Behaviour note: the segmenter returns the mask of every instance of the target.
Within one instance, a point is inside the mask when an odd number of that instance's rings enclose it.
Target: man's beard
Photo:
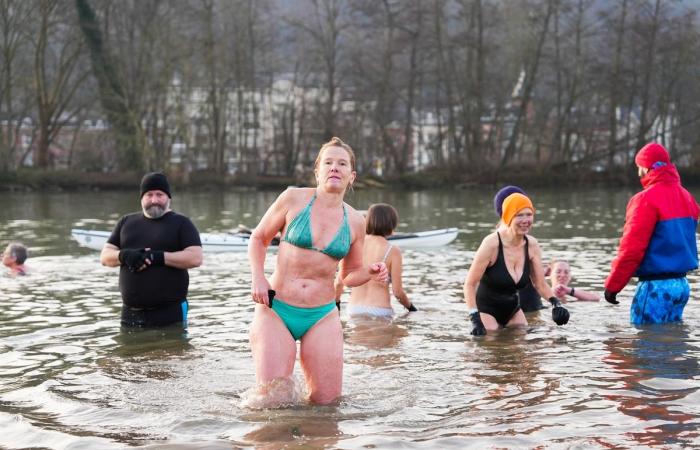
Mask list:
[[[155,204],[151,204],[144,209],[144,213],[148,218],[153,219],[157,219],[161,217],[166,213],[169,204],[163,205]]]

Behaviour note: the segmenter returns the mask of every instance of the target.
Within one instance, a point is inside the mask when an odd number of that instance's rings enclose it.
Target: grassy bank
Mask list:
[[[113,173],[26,170],[10,173],[0,173],[0,191],[74,191],[89,190],[93,191],[112,190],[131,190],[138,189],[142,174],[130,173]],[[205,172],[199,172],[185,175],[179,174],[169,174],[168,178],[174,189],[192,189],[205,190],[228,189],[282,189],[296,183],[292,177],[270,177],[266,176],[248,177],[223,176]]]
[[[534,168],[521,167],[516,169],[497,170],[483,170],[478,172],[439,170],[430,170],[419,173],[392,177],[381,178],[370,176],[359,176],[355,184],[356,190],[369,187],[410,189],[455,188],[467,188],[473,186],[498,186],[513,184],[531,187],[548,186],[637,185],[639,181],[635,169],[619,170],[614,173],[579,170],[568,172],[564,170],[541,170]],[[17,172],[0,173],[0,191],[70,191],[89,190],[93,191],[114,190],[133,190],[138,188],[142,174],[57,171],[45,171],[24,169]],[[280,190],[292,185],[311,185],[311,179],[306,183],[290,177],[264,176],[224,176],[206,172],[198,172],[187,174],[168,174],[169,179],[174,189],[191,190]],[[700,169],[681,169],[681,175],[684,185],[700,185]]]

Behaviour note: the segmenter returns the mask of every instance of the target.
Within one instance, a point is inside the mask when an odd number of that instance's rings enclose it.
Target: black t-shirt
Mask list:
[[[201,246],[199,233],[195,226],[187,217],[171,211],[158,219],[147,218],[140,212],[124,216],[119,220],[107,242],[122,249],[137,249],[148,248],[170,252],[180,251],[191,246]],[[180,302],[186,299],[188,290],[189,278],[187,270],[166,266],[151,266],[140,272],[132,273],[123,264],[120,269],[119,284],[124,304],[137,308],[149,308],[158,307],[171,302]]]

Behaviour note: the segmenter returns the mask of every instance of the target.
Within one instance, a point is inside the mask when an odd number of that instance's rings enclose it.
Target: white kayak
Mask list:
[[[392,244],[402,248],[429,248],[447,245],[456,239],[458,232],[458,228],[448,228],[412,233],[401,233],[393,235],[388,238]],[[250,237],[250,233],[237,232],[235,233],[200,233],[200,237],[204,251],[209,253],[224,252],[246,251]],[[71,229],[71,237],[80,245],[95,250],[101,250],[111,233],[106,231],[78,229]],[[278,245],[278,241],[274,240],[270,248],[275,250]]]

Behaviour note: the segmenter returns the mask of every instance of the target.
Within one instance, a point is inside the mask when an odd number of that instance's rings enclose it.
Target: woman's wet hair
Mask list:
[[[350,157],[351,168],[354,172],[355,168],[355,155],[353,149],[347,144],[343,142],[340,138],[336,137],[332,137],[329,141],[323,144],[320,149],[314,164],[314,168],[318,169],[321,159],[324,150],[329,147],[341,147],[348,153]]]
[[[366,229],[366,233],[370,235],[387,236],[393,232],[398,224],[398,214],[395,208],[389,204],[379,203],[371,206],[367,212]]]
[[[25,262],[28,256],[28,252],[26,247],[19,243],[12,243],[8,245],[9,252],[10,250],[10,255],[16,259],[16,263],[21,265]]]
[[[553,259],[549,262],[549,266],[552,270],[558,264],[564,264],[570,267],[571,267],[568,261],[560,259]]]

